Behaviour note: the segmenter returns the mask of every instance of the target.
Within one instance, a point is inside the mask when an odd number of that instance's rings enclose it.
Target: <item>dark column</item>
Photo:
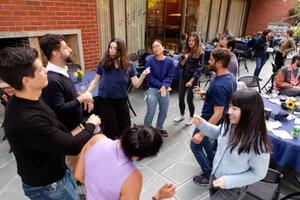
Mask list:
[[[180,35],[179,33],[180,37],[183,33],[185,33],[186,16],[187,2],[187,0],[182,0],[181,11],[181,16],[180,31]]]

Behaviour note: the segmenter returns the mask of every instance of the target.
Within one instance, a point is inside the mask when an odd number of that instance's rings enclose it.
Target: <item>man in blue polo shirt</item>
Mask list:
[[[213,124],[217,125],[222,123],[225,115],[228,110],[229,105],[232,94],[235,92],[237,87],[236,80],[233,74],[228,71],[228,66],[230,62],[231,58],[231,52],[227,49],[220,48],[215,50],[211,53],[209,63],[210,68],[216,73],[215,77],[211,82],[209,87],[205,94],[205,99],[202,111],[202,118],[203,118]],[[193,136],[191,143],[191,149],[197,160],[202,169],[203,174],[194,177],[193,180],[196,184],[203,186],[208,186],[214,155],[213,146],[207,137],[203,135],[200,130],[196,128],[194,131]],[[202,95],[205,93],[199,88],[195,88],[194,92]],[[206,154],[207,155],[203,154],[205,149]]]

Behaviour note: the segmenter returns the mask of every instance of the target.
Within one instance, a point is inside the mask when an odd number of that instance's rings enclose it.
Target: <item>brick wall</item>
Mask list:
[[[26,31],[49,30],[72,29],[81,29],[82,34],[84,58],[86,68],[94,68],[99,61],[98,34],[98,29],[96,15],[96,0],[1,0],[0,9],[0,32],[7,32]]]
[[[288,17],[288,10],[293,7],[294,7],[296,1],[298,0],[251,0],[250,7],[247,24],[245,34],[247,35],[251,35],[257,32],[258,31],[262,31],[266,28],[267,28],[268,23],[273,22],[277,22],[286,17]]]

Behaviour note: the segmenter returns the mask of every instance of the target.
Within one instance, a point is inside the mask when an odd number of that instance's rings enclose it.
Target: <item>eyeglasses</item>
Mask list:
[[[161,47],[161,45],[153,45],[152,48],[157,48]]]

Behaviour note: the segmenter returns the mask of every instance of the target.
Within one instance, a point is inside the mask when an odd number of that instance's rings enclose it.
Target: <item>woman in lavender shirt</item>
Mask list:
[[[119,140],[112,140],[101,134],[94,136],[83,148],[77,165],[74,171],[74,175],[76,179],[85,184],[87,192],[87,200],[115,200],[120,199],[122,200],[139,199],[142,187],[142,174],[135,166],[132,161],[135,160],[141,160],[147,157],[155,156],[158,152],[162,143],[162,139],[159,130],[149,127],[149,128],[142,126],[135,126],[129,129]],[[168,183],[162,186],[152,199],[159,200],[172,197],[175,192],[175,185]]]

